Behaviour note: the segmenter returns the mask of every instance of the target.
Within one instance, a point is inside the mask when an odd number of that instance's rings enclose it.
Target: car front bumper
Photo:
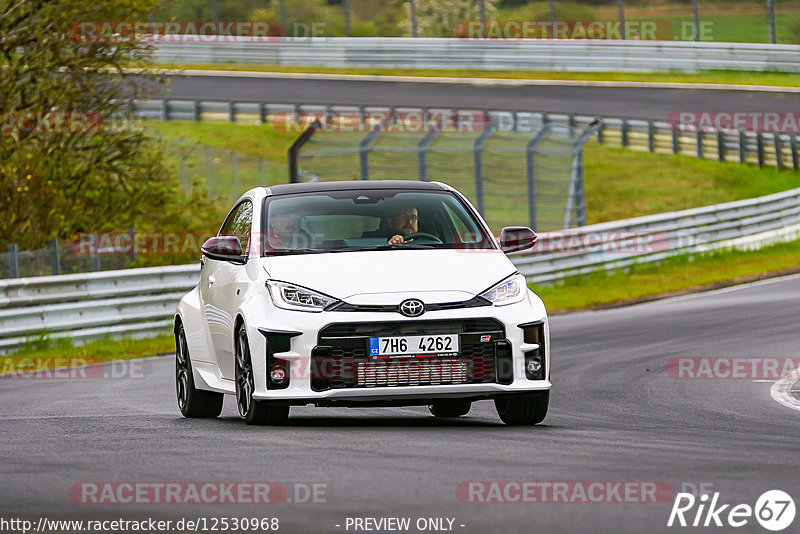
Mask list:
[[[375,312],[329,312],[313,313],[272,309],[267,322],[266,316],[247,324],[255,382],[254,399],[284,401],[294,404],[347,405],[398,405],[425,404],[432,399],[456,398],[483,399],[512,394],[520,394],[550,390],[550,369],[549,326],[544,308],[539,298],[531,292],[522,302],[506,306],[491,306],[427,312],[421,317],[410,319],[397,313]],[[360,385],[320,388],[318,359],[322,333],[331,327],[346,331],[349,325],[393,325],[405,329],[427,324],[465,322],[470,323],[492,321],[502,326],[502,336],[493,335],[491,343],[503,343],[504,365],[500,368],[494,360],[494,376],[480,382],[412,384],[413,380],[402,385]],[[537,345],[543,368],[542,376],[533,380],[526,377],[525,354],[530,355]],[[269,378],[270,367],[288,362],[288,386],[276,386]],[[541,323],[543,336],[538,344],[526,343],[524,330],[519,325]],[[432,358],[418,359],[420,365],[431,365]],[[462,352],[447,361],[454,362],[464,354],[465,345]],[[353,333],[352,338],[365,337],[363,333]]]

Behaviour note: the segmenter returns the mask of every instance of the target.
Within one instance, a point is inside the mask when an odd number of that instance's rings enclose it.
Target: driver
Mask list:
[[[404,237],[418,232],[419,215],[418,210],[414,207],[403,207],[396,211],[394,215],[388,218],[389,231],[391,236],[388,240],[388,244],[397,245],[412,242],[414,239],[406,241]]]

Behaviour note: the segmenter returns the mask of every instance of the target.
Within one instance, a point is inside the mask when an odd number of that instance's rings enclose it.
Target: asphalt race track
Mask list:
[[[677,356],[800,356],[797,321],[800,316],[800,277],[791,277],[709,293],[612,310],[552,317],[553,389],[550,414],[542,426],[525,428],[503,427],[489,402],[476,403],[468,417],[446,422],[435,421],[424,408],[386,409],[294,408],[288,427],[248,427],[237,418],[230,396],[220,420],[187,420],[180,417],[175,401],[172,358],[163,357],[142,362],[142,376],[72,380],[0,380],[1,431],[0,509],[17,516],[82,519],[152,517],[280,517],[282,532],[345,532],[346,517],[455,517],[454,531],[467,533],[606,532],[657,532],[698,531],[666,526],[673,499],[655,504],[582,503],[512,504],[477,504],[458,501],[455,488],[463,481],[667,481],[677,493],[684,484],[712,484],[723,502],[753,504],[765,490],[782,489],[798,500],[798,412],[776,403],[769,394],[771,383],[748,380],[678,380],[665,374],[666,361]],[[278,481],[292,490],[294,484],[326,484],[326,502],[264,505],[110,505],[74,504],[67,493],[71,485],[82,481]],[[752,520],[737,532],[765,532]],[[730,532],[729,528],[710,528],[714,532]]]
[[[671,112],[705,110],[746,111],[796,111],[800,104],[800,93],[761,92],[757,91],[615,87],[474,85],[469,83],[441,83],[333,80],[301,80],[290,78],[255,78],[230,76],[171,76],[167,97],[175,99],[253,102],[411,106],[416,108],[422,102],[431,107],[545,111],[549,112],[665,120]]]

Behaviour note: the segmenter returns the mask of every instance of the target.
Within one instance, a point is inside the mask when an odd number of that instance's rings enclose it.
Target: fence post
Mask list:
[[[199,100],[194,100],[193,103],[193,117],[194,121],[201,121],[202,119],[201,109],[200,102]]]
[[[648,148],[650,152],[655,152],[655,129],[653,121],[648,121]]]
[[[767,0],[767,11],[769,31],[769,41],[772,45],[776,43],[775,19],[774,8],[774,0]]]
[[[680,154],[680,143],[678,129],[677,125],[673,125],[672,132],[672,150],[675,155]]]
[[[780,171],[784,168],[783,161],[782,146],[782,142],[778,133],[773,134],[773,138],[776,160],[777,167]]]
[[[718,131],[717,134],[718,156],[718,160],[721,162],[725,162],[726,158],[725,134],[721,131]]]
[[[550,132],[550,123],[543,123],[538,133],[527,143],[526,148],[527,180],[528,184],[529,227],[535,231],[538,225],[538,216],[536,206],[535,177],[535,156],[534,152],[536,145]]]
[[[485,141],[491,136],[494,131],[494,127],[489,127],[476,139],[473,146],[475,171],[475,184],[477,208],[481,216],[486,219],[485,209],[483,181],[482,164],[482,152]]]
[[[747,140],[745,131],[739,131],[739,162],[742,164],[746,163],[746,158]]]
[[[228,104],[228,112],[229,122],[235,122],[235,114],[236,116],[235,104],[233,101],[229,101]]]
[[[418,155],[419,177],[419,181],[428,181],[427,172],[427,157],[428,147],[439,134],[440,130],[438,123],[431,131],[425,134],[418,144]]]
[[[137,258],[136,236],[136,232],[134,228],[129,228],[128,233],[130,237],[130,243],[131,243],[130,247],[129,258],[132,264]]]
[[[91,249],[90,256],[90,262],[91,266],[90,267],[93,272],[97,272],[101,270],[101,266],[100,255],[98,251],[97,243],[94,243]]]
[[[763,135],[760,131],[757,135],[757,148],[758,164],[759,168],[764,167],[764,142]]]
[[[579,173],[578,168],[580,164],[578,158],[580,151],[572,151],[572,160],[570,182],[564,221],[564,229],[568,229],[572,227],[573,218],[572,213],[575,206],[578,200],[578,185]]]
[[[351,15],[350,11],[349,0],[343,0],[342,4],[344,12],[345,31],[346,37],[352,37],[351,24]]]
[[[161,101],[161,120],[166,122],[169,118],[169,106],[168,101],[166,98]]]
[[[799,160],[798,155],[797,141],[796,136],[792,135],[790,138],[790,144],[793,164],[793,168],[795,171],[799,170],[800,164]]]
[[[259,108],[259,114],[260,122],[263,124],[267,123],[268,121],[269,112],[268,107],[268,103],[262,103]]]
[[[289,175],[289,179],[290,183],[295,183],[299,182],[299,170],[297,161],[299,152],[302,147],[313,135],[321,125],[319,119],[315,119],[313,123],[303,131],[293,143],[287,151]]]
[[[585,226],[587,221],[584,187],[583,160],[582,149],[585,144],[601,126],[602,122],[599,118],[595,118],[572,145],[571,150],[573,158],[571,172],[569,193],[566,206],[564,228],[570,228],[572,223],[572,212],[574,207],[576,212],[577,226]]]
[[[412,27],[412,37],[418,37],[418,29],[417,20],[416,7],[415,0],[409,0],[410,12],[411,21]]]
[[[360,175],[362,180],[369,180],[369,166],[368,159],[369,147],[372,142],[380,136],[380,135],[385,129],[394,119],[394,108],[391,108],[389,116],[385,118],[362,139],[359,144]]]
[[[598,143],[602,145],[604,142],[604,137],[605,123],[602,123],[599,128],[598,130],[597,137]]]
[[[10,278],[19,278],[18,248],[18,245],[15,243],[9,243],[8,246],[8,253],[9,275]]]
[[[629,124],[627,119],[622,119],[621,132],[621,141],[623,147],[627,147],[629,143],[628,132]]]
[[[58,238],[50,239],[49,246],[49,253],[51,266],[51,270],[53,275],[57,275],[61,274],[61,265],[59,252],[58,247]]]
[[[698,159],[704,159],[704,133],[702,129],[698,127],[696,134],[696,154]]]

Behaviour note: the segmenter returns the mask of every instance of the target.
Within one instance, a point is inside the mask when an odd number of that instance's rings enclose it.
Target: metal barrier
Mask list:
[[[473,40],[446,38],[288,38],[279,42],[262,42],[241,37],[227,42],[164,42],[156,44],[156,56],[159,61],[174,63],[247,63],[277,65],[301,65],[335,67],[365,67],[423,69],[610,71],[654,72],[717,70],[800,72],[800,45],[769,45],[761,43],[732,43],[665,41],[565,40],[507,40],[495,39]]]
[[[756,248],[773,242],[800,239],[800,188],[759,198],[599,224],[572,230],[541,235],[537,253],[513,255],[512,260],[530,282],[545,283],[567,276],[663,259],[672,255],[698,252],[728,246]],[[7,280],[0,280],[0,351],[12,350],[20,344],[44,335],[51,337],[70,337],[81,340],[108,335],[145,335],[168,330],[175,307],[181,295],[196,285],[199,277],[199,265],[189,265]]]

